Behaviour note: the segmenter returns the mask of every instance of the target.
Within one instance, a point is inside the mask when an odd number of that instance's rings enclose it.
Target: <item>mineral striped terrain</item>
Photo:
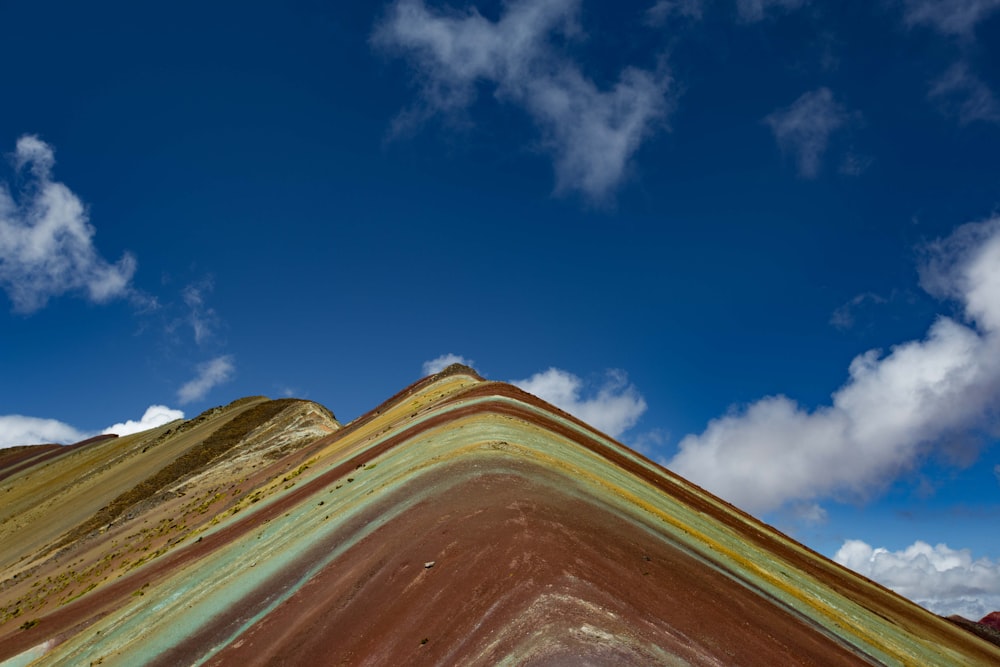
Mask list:
[[[824,558],[572,417],[511,385],[486,381],[466,367],[454,366],[407,388],[368,413],[343,426],[323,407],[304,400],[249,398],[141,434],[92,440],[70,447],[41,446],[0,451],[0,665],[228,665],[314,664],[544,665],[1000,665],[1000,648]]]

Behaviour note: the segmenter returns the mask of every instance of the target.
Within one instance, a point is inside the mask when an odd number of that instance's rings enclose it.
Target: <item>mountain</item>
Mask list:
[[[174,664],[606,664],[611,665],[1000,664],[1000,648],[824,558],[570,416],[511,385],[486,381],[466,367],[456,366],[414,384],[345,426],[323,407],[303,400],[250,398],[139,434],[63,447],[24,448],[0,458],[0,658],[2,665]]]

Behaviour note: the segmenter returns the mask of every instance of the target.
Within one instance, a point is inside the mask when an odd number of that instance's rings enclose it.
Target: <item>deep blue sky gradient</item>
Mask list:
[[[390,134],[393,119],[419,100],[417,64],[372,45],[372,35],[389,4],[319,2],[83,3],[43,1],[0,3],[0,58],[5,71],[0,116],[0,151],[11,153],[19,136],[33,133],[55,149],[54,177],[87,203],[97,249],[110,262],[131,251],[139,262],[132,286],[160,304],[148,311],[124,298],[100,305],[67,293],[33,314],[16,313],[0,294],[0,413],[55,418],[88,432],[139,415],[152,403],[182,407],[188,415],[247,394],[292,394],[322,402],[346,422],[419,377],[422,363],[447,352],[463,355],[489,378],[513,381],[556,366],[598,384],[606,369],[623,369],[650,408],[623,441],[653,432],[664,435],[649,455],[668,461],[680,440],[731,408],[782,393],[809,409],[829,403],[856,355],[922,337],[938,314],[961,316],[955,305],[934,300],[918,286],[920,245],[994,213],[1000,201],[1000,122],[963,121],[928,89],[953,63],[963,61],[994,95],[1000,94],[1000,10],[978,23],[973,37],[958,38],[903,24],[901,3],[817,2],[771,11],[759,22],[740,20],[731,2],[707,2],[700,22],[674,17],[658,28],[644,22],[650,2],[581,2],[577,38],[552,42],[603,90],[613,85],[624,67],[670,68],[672,111],[632,155],[623,182],[602,202],[576,192],[556,194],[552,161],[530,116],[482,83],[475,103],[455,116],[435,115],[402,137]],[[976,557],[1000,558],[997,531],[1000,451],[987,436],[972,464],[957,465],[930,455],[863,501],[826,498],[827,522],[812,526],[783,511],[768,518],[829,556],[848,537],[899,550],[917,539],[971,549]],[[849,117],[831,136],[815,179],[799,174],[794,155],[780,149],[764,118],[818,87],[828,87]],[[177,406],[177,391],[205,360],[223,354],[235,359],[235,377],[190,405]],[[181,293],[199,285],[212,315],[212,334],[194,342]],[[853,326],[834,327],[832,314],[862,293],[880,296],[853,309]],[[15,192],[25,176],[5,162],[0,177]],[[868,164],[858,176],[838,170],[849,154]],[[493,21],[505,10],[496,2],[477,5]]]

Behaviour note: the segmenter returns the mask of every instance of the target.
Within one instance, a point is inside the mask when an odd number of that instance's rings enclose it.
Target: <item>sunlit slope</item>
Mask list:
[[[509,385],[484,381],[467,368],[453,367],[407,389],[341,430],[290,447],[269,463],[248,460],[238,474],[213,465],[201,472],[202,489],[227,496],[206,506],[201,524],[167,532],[170,547],[74,600],[0,625],[0,657],[22,665],[37,657],[41,664],[579,664],[758,665],[825,664],[1000,664],[999,650],[890,592],[826,560],[558,410]],[[192,513],[189,494],[175,499],[174,523]]]
[[[258,396],[207,411],[193,420],[169,424],[140,434],[85,443],[56,452],[40,447],[42,454],[17,465],[18,470],[0,480],[0,563],[4,580],[0,588],[0,637],[44,612],[102,586],[179,543],[185,535],[213,519],[213,512],[236,500],[234,490],[250,472],[285,456],[286,451],[333,431],[339,426],[326,409],[303,401],[272,401]]]

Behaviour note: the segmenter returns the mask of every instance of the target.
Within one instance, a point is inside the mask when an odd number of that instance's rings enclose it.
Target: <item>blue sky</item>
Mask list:
[[[811,545],[939,611],[969,615],[1000,608],[1000,233],[1000,0],[906,0],[875,2],[744,0],[327,3],[302,0],[282,3],[5,3],[0,9],[6,94],[0,112],[0,444],[71,440],[107,429],[138,428],[252,394],[316,399],[349,421],[449,358],[465,359],[488,378],[518,382]]]

